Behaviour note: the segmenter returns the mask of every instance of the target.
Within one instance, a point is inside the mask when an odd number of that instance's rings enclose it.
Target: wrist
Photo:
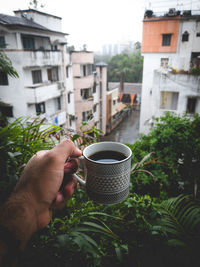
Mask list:
[[[21,194],[12,194],[9,198],[0,208],[0,215],[1,213],[0,221],[0,225],[1,225],[8,229],[12,234],[19,242],[20,246],[20,250],[23,250],[26,244],[33,234],[37,229],[37,217],[35,211],[32,206],[31,203],[27,197]],[[1,240],[1,235],[0,238]]]

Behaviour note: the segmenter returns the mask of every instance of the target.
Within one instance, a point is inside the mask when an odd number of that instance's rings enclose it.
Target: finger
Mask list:
[[[73,180],[70,180],[68,184],[64,187],[63,192],[61,192],[59,191],[56,195],[56,197],[52,206],[53,209],[62,209],[65,205],[66,201],[70,199],[73,194],[74,191],[77,185],[77,183],[75,179],[71,179]]]
[[[80,157],[82,154],[81,150],[79,150],[79,149],[75,147],[74,143],[70,140],[68,139],[63,141],[57,145],[56,146],[53,150],[59,155],[66,161],[69,156],[72,157],[72,156],[75,157]]]
[[[71,159],[71,160],[65,163],[64,168],[64,173],[75,173],[77,171],[78,167],[78,160],[76,159]]]

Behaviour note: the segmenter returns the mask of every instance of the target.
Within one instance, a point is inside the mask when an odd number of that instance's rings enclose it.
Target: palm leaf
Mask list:
[[[180,245],[189,246],[189,244],[194,244],[195,240],[199,238],[200,220],[200,205],[198,200],[194,199],[190,196],[179,195],[180,196],[168,200],[163,202],[160,208],[161,216],[160,223],[160,231],[167,234],[168,239],[168,243],[179,246]]]

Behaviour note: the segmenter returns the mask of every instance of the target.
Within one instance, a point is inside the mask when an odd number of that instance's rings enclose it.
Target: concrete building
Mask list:
[[[74,107],[68,103],[67,99],[73,89],[73,81],[69,74],[71,72],[70,59],[66,49],[66,34],[61,31],[61,18],[56,16],[31,9],[23,10],[14,11],[15,16],[0,14],[0,42],[1,48],[11,60],[20,77],[18,78],[13,78],[0,71],[0,91],[1,111],[8,116],[14,118],[22,116],[33,117],[37,115],[41,115],[51,122],[58,125],[69,126],[70,115],[74,115]],[[75,123],[71,121],[71,128],[75,127]]]
[[[159,117],[166,111],[171,111],[178,114],[182,114],[187,111],[189,114],[200,113],[200,76],[192,74],[200,67],[200,16],[191,11],[184,11],[182,12],[170,9],[168,13],[158,17],[154,16],[153,12],[146,12],[143,22],[143,29],[142,52],[144,58],[143,75],[141,112],[140,121],[140,132],[147,133],[152,125],[155,117]]]
[[[76,121],[76,129],[80,130],[82,123],[87,121],[89,126],[95,125],[96,127],[104,132],[106,131],[106,102],[107,70],[107,66],[105,63],[101,64],[97,64],[95,70],[94,63],[94,56],[93,52],[85,51],[73,51],[71,54],[72,67],[74,84],[74,101]]]

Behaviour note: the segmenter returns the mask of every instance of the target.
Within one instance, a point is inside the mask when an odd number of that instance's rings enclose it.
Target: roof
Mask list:
[[[45,31],[60,33],[62,32],[59,32],[53,31],[33,21],[29,19],[15,16],[8,15],[2,14],[0,14],[0,25],[9,26],[7,27],[11,26],[28,27],[28,28],[37,29]],[[65,33],[61,33],[66,35],[68,35]]]
[[[33,9],[26,9],[24,10],[16,10],[12,12],[16,13],[20,13],[27,12],[25,13],[29,12],[33,12],[48,16],[50,16],[58,19],[62,19],[63,18],[53,15],[43,12]]]
[[[121,93],[126,94],[138,94],[136,95],[141,96],[142,84],[143,83],[124,83],[124,91]],[[114,90],[112,89],[119,88],[120,90],[120,83],[118,82],[109,82],[108,85],[108,89],[110,90]]]
[[[109,65],[102,61],[101,62],[94,64],[97,66],[101,66],[105,67]]]
[[[16,25],[21,26],[29,27],[43,30],[50,30],[45,27],[26,18],[22,18],[14,16],[7,15],[3,14],[0,14],[0,24],[2,24],[6,26]]]

